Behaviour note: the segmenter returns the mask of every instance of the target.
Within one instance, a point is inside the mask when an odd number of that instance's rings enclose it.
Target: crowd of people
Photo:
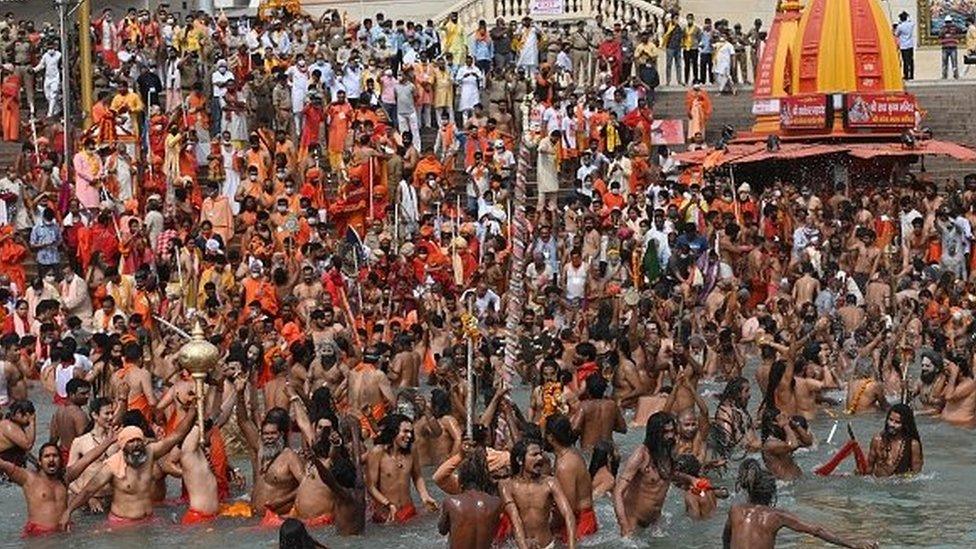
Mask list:
[[[976,380],[973,373],[976,176],[942,187],[915,177],[798,188],[785,179],[762,184],[673,174],[669,155],[650,142],[659,37],[636,24],[505,22],[463,29],[455,14],[438,23],[288,14],[254,20],[131,10],[117,21],[108,9],[93,24],[98,101],[67,162],[58,112],[61,58],[29,21],[1,21],[4,138],[24,143],[21,154],[0,179],[0,401],[0,471],[24,489],[28,536],[65,531],[78,510],[105,514],[112,528],[147,523],[173,476],[182,482],[186,524],[259,518],[263,526],[283,526],[282,539],[306,539],[306,528],[334,524],[337,535],[370,535],[368,522],[405,523],[419,514],[415,492],[452,547],[485,547],[511,538],[519,547],[569,546],[605,527],[629,536],[657,524],[667,497],[682,497],[688,516],[708,521],[731,496],[723,543],[731,547],[771,547],[783,527],[849,547],[869,547],[774,507],[777,483],[804,476],[792,454],[816,442],[808,423],[822,413],[885,414],[882,429],[863,449],[854,437],[814,474],[829,475],[852,453],[858,475],[915,475],[924,465],[916,414],[959,426],[976,425]],[[763,31],[671,18],[660,43],[681,84],[747,82]],[[222,353],[201,395],[177,351],[196,324]],[[34,112],[33,73],[43,70],[48,120],[20,118],[22,96]],[[698,143],[712,104],[698,87],[687,98]],[[50,432],[39,446],[34,398],[54,401]],[[636,428],[645,432],[632,456],[621,455],[614,437]],[[612,502],[617,524],[599,524],[593,504],[603,497]],[[726,384],[718,396],[702,393],[706,379]],[[527,407],[512,397],[525,386],[531,390]],[[234,468],[234,455],[244,455],[251,468]],[[427,487],[432,481],[446,496],[438,502]]]

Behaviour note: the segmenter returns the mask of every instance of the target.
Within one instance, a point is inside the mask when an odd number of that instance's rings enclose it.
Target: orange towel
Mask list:
[[[51,527],[41,525],[32,521],[28,521],[24,526],[22,532],[22,538],[39,537],[50,535],[59,532],[59,528],[57,526]]]
[[[141,394],[137,397],[129,400],[127,406],[128,410],[137,410],[143,414],[147,421],[151,421],[152,417],[151,412],[152,412],[152,408],[145,394]]]
[[[585,537],[593,534],[598,531],[598,523],[595,513],[592,508],[579,509],[575,514],[576,527],[575,538],[577,542]],[[567,543],[568,537],[565,531],[564,522],[560,522],[559,525],[555,530],[556,535],[565,543]]]
[[[132,519],[118,516],[113,513],[109,512],[107,519],[110,528],[130,527],[142,525],[152,521],[154,517],[151,514],[139,519]]]
[[[283,524],[285,519],[281,516],[275,513],[270,510],[266,509],[263,517],[259,525],[260,527],[267,528],[279,528]]]
[[[404,524],[417,515],[416,507],[411,503],[397,509],[394,519],[394,522],[398,524]],[[386,509],[375,509],[372,516],[372,521],[376,523],[383,523],[387,522],[388,516]]]
[[[204,513],[193,508],[189,508],[182,518],[181,523],[183,525],[195,525],[213,521],[218,517],[217,513],[210,514]]]
[[[307,527],[317,527],[326,526],[330,525],[334,523],[334,515],[328,513],[319,516],[308,519],[303,519],[303,521]]]
[[[251,518],[253,515],[253,511],[249,503],[245,501],[239,501],[229,504],[222,504],[219,511],[220,516],[232,518]]]

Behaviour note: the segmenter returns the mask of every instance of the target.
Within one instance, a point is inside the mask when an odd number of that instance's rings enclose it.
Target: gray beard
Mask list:
[[[284,450],[284,442],[279,439],[276,443],[270,444],[263,444],[260,453],[262,468],[265,468],[271,464]]]

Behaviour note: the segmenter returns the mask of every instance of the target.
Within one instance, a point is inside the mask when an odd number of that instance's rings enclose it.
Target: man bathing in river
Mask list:
[[[817,537],[829,543],[849,548],[860,549],[877,548],[877,543],[859,543],[836,534],[819,525],[808,523],[791,513],[774,508],[776,493],[776,479],[772,474],[762,468],[756,460],[750,458],[742,462],[739,471],[738,485],[747,492],[747,503],[738,503],[733,505],[729,512],[723,536],[723,545],[725,549],[771,549],[775,547],[777,534],[780,529],[785,528]]]
[[[174,433],[156,442],[148,443],[141,428],[133,426],[126,427],[120,430],[115,440],[120,450],[107,459],[96,474],[76,495],[72,496],[59,522],[60,528],[66,528],[74,510],[86,504],[104,486],[111,484],[113,495],[108,520],[110,527],[119,527],[133,525],[147,521],[153,516],[152,489],[154,482],[154,464],[184,439],[192,426],[196,416],[195,409],[186,415]]]

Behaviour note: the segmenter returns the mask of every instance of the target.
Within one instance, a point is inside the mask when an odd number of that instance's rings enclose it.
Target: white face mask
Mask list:
[[[249,175],[249,180],[253,182],[253,181],[257,181],[257,175],[251,174],[253,175]]]
[[[222,74],[227,72],[227,68],[225,67],[221,67],[218,69],[221,74],[222,72]]]

